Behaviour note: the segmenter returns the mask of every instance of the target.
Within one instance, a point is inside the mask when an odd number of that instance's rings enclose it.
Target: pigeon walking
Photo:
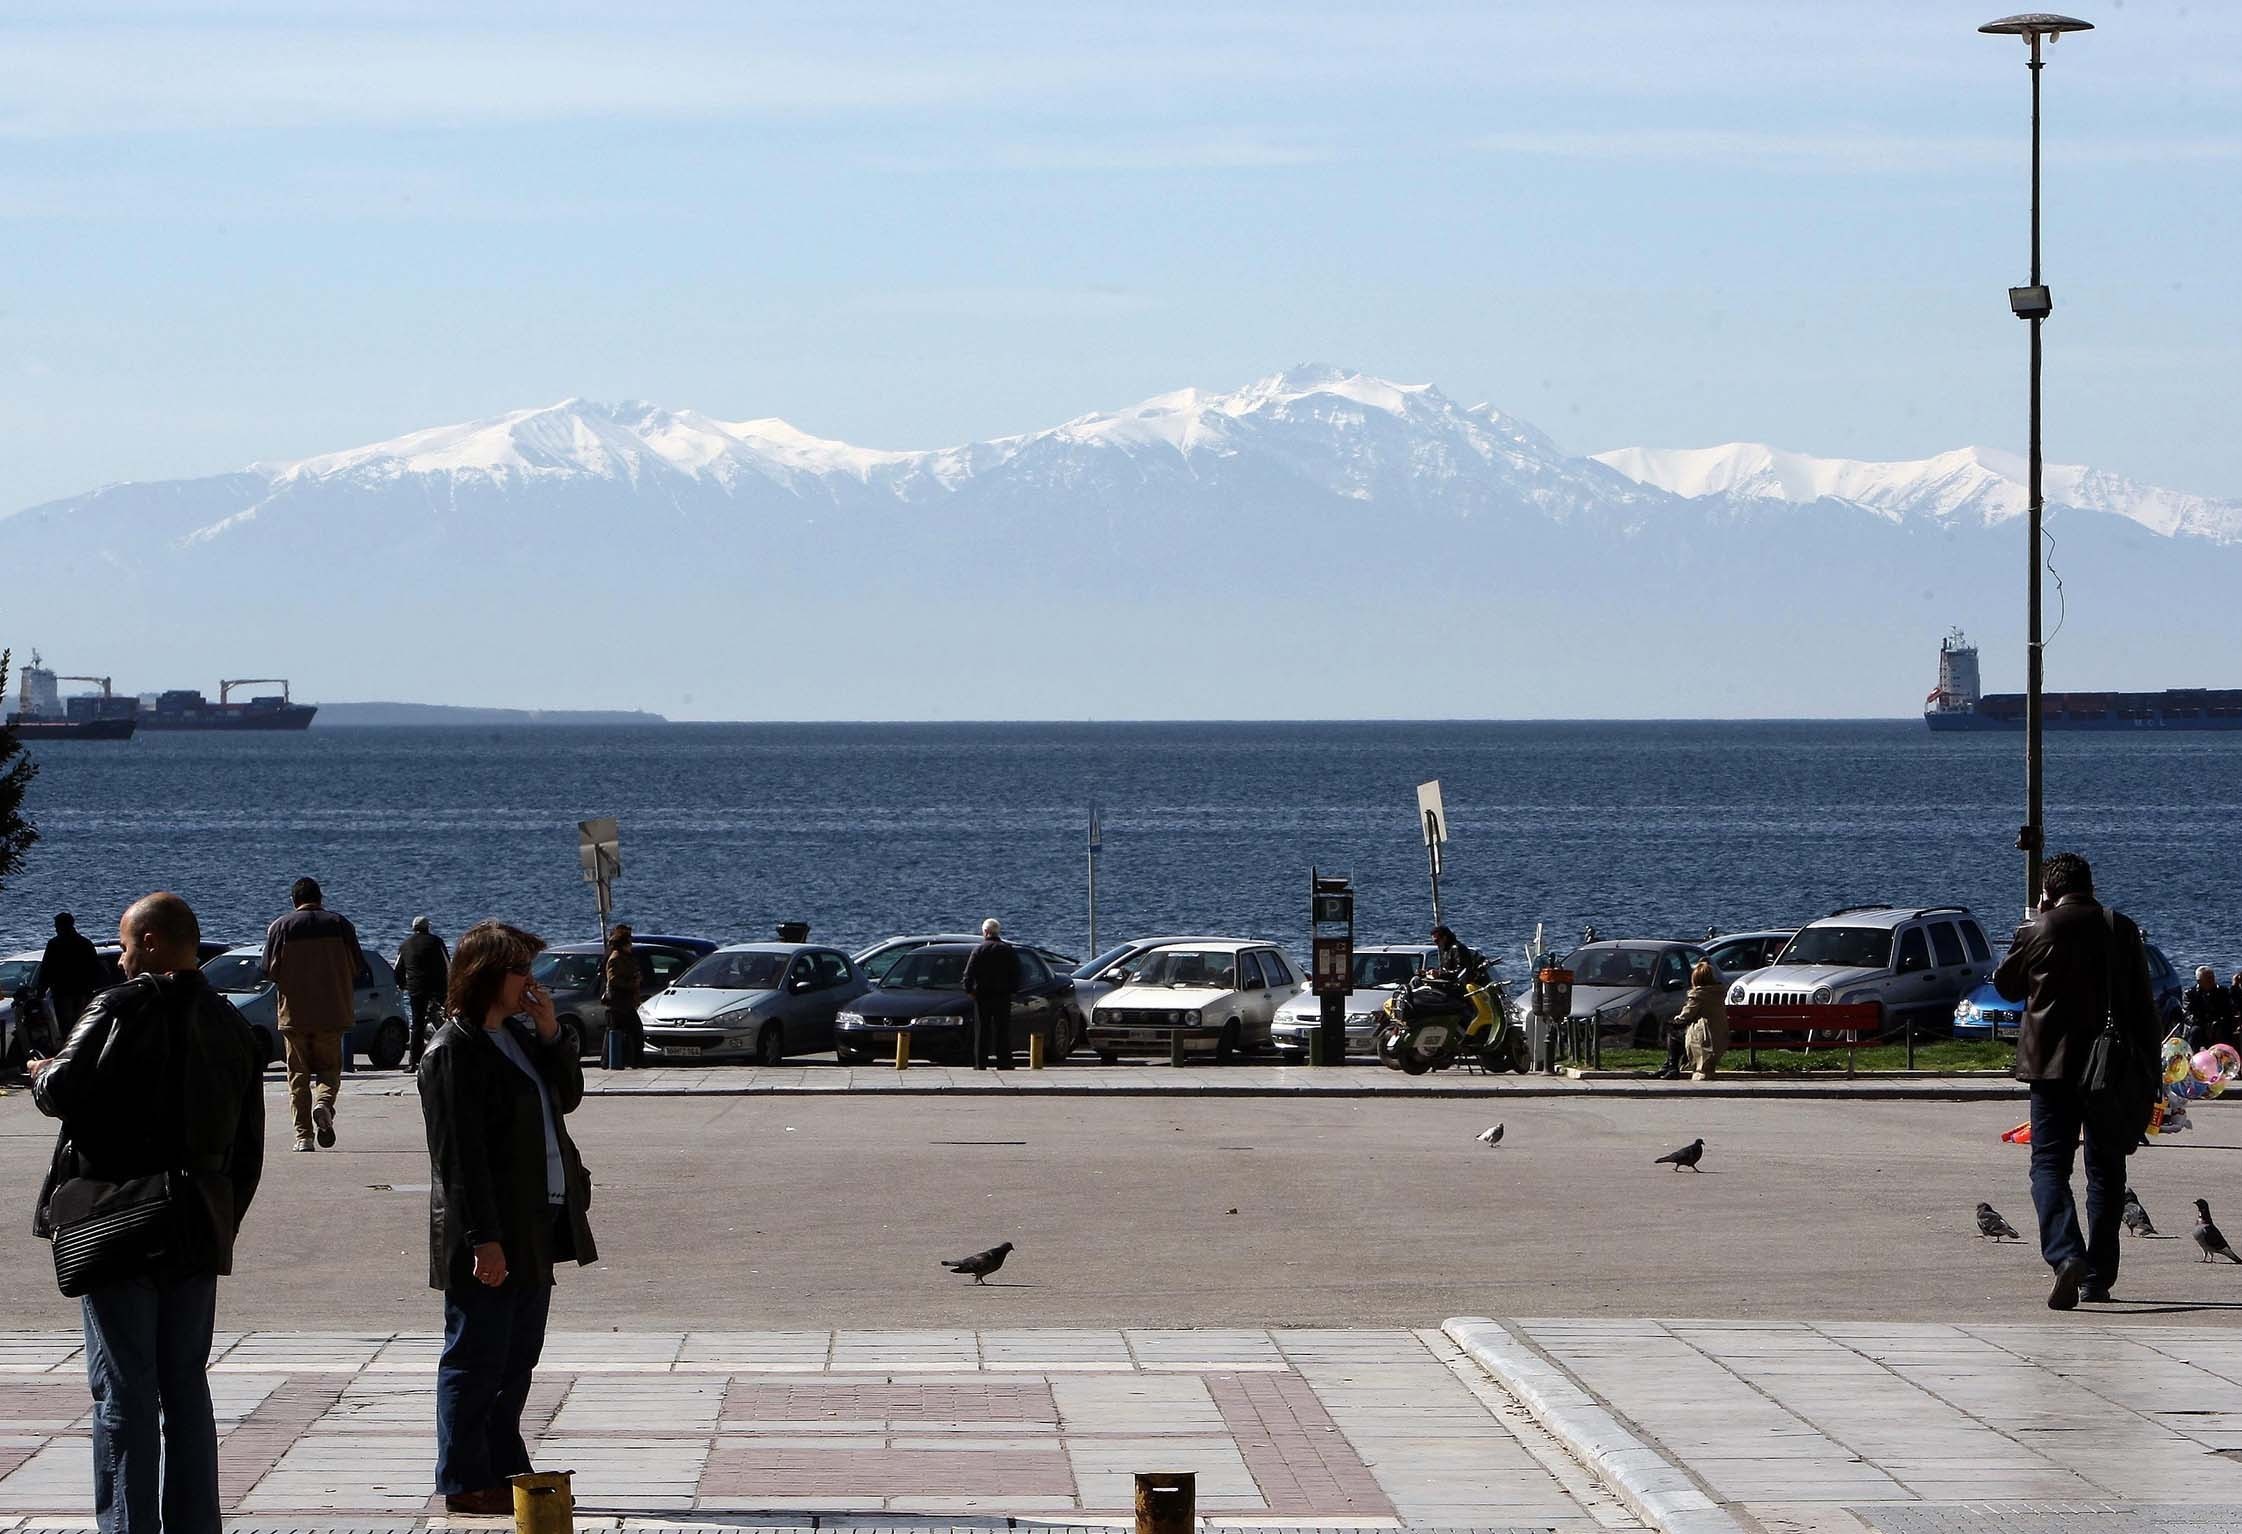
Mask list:
[[[2126,1228],[2138,1237],[2154,1237],[2157,1232],[2147,1212],[2132,1189],[2128,1186],[2124,1191],[2124,1196],[2121,1217]]]
[[[1976,1207],[1976,1223],[1980,1238],[1989,1238],[1997,1242],[2006,1239],[2020,1239],[2020,1235],[2006,1219],[1987,1202],[1980,1202]]]
[[[2197,1198],[2194,1202],[2199,1215],[2199,1223],[2193,1228],[2193,1237],[2203,1255],[2200,1261],[2209,1262],[2216,1255],[2242,1265],[2242,1256],[2238,1256],[2227,1243],[2226,1239],[2214,1222],[2206,1199]]]
[[[993,1248],[957,1260],[942,1260],[941,1265],[953,1273],[972,1276],[977,1284],[984,1284],[987,1276],[999,1270],[1014,1246],[1008,1241]]]
[[[1698,1164],[1702,1158],[1705,1142],[1701,1137],[1681,1148],[1655,1159],[1654,1164],[1671,1164],[1678,1170],[1685,1168],[1695,1171],[1701,1170]]]
[[[1477,1141],[1491,1147],[1498,1145],[1502,1141],[1504,1133],[1504,1125],[1499,1123],[1483,1131],[1475,1137]]]

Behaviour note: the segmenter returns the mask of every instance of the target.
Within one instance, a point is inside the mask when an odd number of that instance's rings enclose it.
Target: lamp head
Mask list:
[[[2093,24],[2083,20],[2051,13],[2023,13],[1998,19],[1980,26],[1979,31],[1983,34],[2020,36],[2029,44],[2034,44],[2043,37],[2053,40],[2066,33],[2093,30]]]

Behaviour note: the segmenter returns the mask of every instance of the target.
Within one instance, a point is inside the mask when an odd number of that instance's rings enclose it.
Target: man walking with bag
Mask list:
[[[2039,912],[2021,928],[1993,980],[2004,999],[2025,1003],[2013,1076],[2030,1084],[2031,1186],[2044,1258],[2055,1272],[2047,1306],[2058,1311],[2110,1300],[2118,1272],[2126,1158],[2142,1137],[2156,1093],[2159,1028],[2141,935],[2132,920],[2097,903],[2087,860],[2062,852],[2045,863]],[[2082,1238],[2070,1180],[2083,1133],[2087,1189],[2085,1234]]]
[[[63,1126],[35,1220],[35,1234],[54,1241],[58,1280],[65,1295],[81,1296],[90,1395],[96,1520],[103,1534],[219,1534],[221,1523],[217,1438],[207,1381],[218,1277],[231,1272],[235,1238],[261,1178],[264,1126],[260,1052],[249,1025],[205,981],[198,966],[199,928],[192,910],[175,895],[158,893],[134,903],[119,926],[126,983],[96,998],[58,1054],[34,1067],[33,1099]]]

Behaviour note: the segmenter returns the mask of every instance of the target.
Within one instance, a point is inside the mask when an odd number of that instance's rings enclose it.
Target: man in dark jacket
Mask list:
[[[442,941],[433,934],[428,916],[414,917],[410,932],[398,951],[394,974],[407,999],[411,1017],[410,1049],[404,1069],[409,1073],[416,1071],[425,1049],[432,1021],[440,1015],[448,979],[449,955]]]
[[[231,1272],[235,1238],[260,1181],[264,1122],[261,1055],[249,1026],[205,981],[198,966],[199,925],[184,900],[159,892],[134,903],[120,925],[126,983],[105,992],[89,1007],[62,1049],[34,1069],[33,1096],[40,1110],[63,1121],[61,1135],[34,1222],[41,1237],[88,1215],[93,1199],[115,1183],[170,1173],[178,1227],[175,1247],[141,1272],[96,1285],[81,1301],[90,1392],[96,1517],[104,1534],[218,1534],[220,1516],[217,1440],[207,1380],[218,1276]]]
[[[1002,939],[999,920],[991,918],[982,922],[982,942],[971,952],[961,980],[972,1001],[974,1012],[973,1067],[980,1070],[991,1064],[1003,1071],[1013,1067],[1010,1037],[1010,1011],[1013,996],[1019,986],[1020,968],[1017,950]]]
[[[2003,999],[2025,1003],[2013,1075],[2030,1084],[2031,1182],[2044,1258],[2056,1274],[2047,1304],[2058,1311],[2110,1299],[2118,1270],[2125,1160],[2137,1142],[2147,1106],[2088,1094],[2081,1085],[2090,1052],[2107,1019],[2114,1020],[2136,1047],[2153,1055],[2160,1032],[2141,934],[2133,922],[2095,901],[2089,864],[2075,853],[2051,857],[2043,868],[2041,909],[2021,928],[1993,980]],[[2070,1183],[2083,1129],[2087,1185],[2087,1233],[2082,1240]]]
[[[297,1151],[313,1151],[315,1133],[319,1147],[331,1147],[337,1142],[334,1124],[347,1036],[355,1017],[355,993],[361,976],[371,976],[354,927],[346,918],[325,909],[318,881],[305,876],[291,886],[292,911],[270,924],[262,966],[278,992],[277,1009]]]
[[[55,934],[44,947],[36,990],[51,998],[57,1037],[68,1035],[94,994],[105,987],[109,978],[93,943],[76,929],[71,913],[58,913],[54,918]]]
[[[2183,1003],[2186,1026],[2185,1035],[2190,1048],[2199,1050],[2217,1043],[2235,1043],[2235,1027],[2234,1002],[2227,989],[2218,984],[2214,970],[2207,966],[2197,968],[2195,986],[2184,994]]]

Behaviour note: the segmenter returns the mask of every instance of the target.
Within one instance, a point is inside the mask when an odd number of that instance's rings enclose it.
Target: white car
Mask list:
[[[1301,991],[1304,982],[1290,960],[1272,943],[1229,939],[1164,945],[1140,956],[1121,985],[1099,999],[1091,1018],[1088,1041],[1103,1063],[1112,1063],[1127,1054],[1167,1055],[1178,1036],[1213,1049],[1219,1061],[1232,1062],[1249,1048],[1268,1045],[1277,1010]]]
[[[1916,908],[1865,906],[1841,909],[1800,929],[1773,964],[1737,979],[1728,992],[1728,1004],[1807,1005],[1877,1003],[1882,1009],[1882,1032],[1889,1034],[1909,1022],[1934,1032],[1949,1022],[1958,1003],[1994,972],[1996,961],[1981,926],[1965,907]]]
[[[1371,945],[1354,948],[1350,990],[1345,998],[1347,1055],[1375,1055],[1379,1010],[1409,976],[1439,966],[1438,949],[1432,944],[1415,945]],[[1309,1059],[1310,1039],[1321,1028],[1322,998],[1305,989],[1280,1007],[1272,1027],[1272,1041],[1282,1061],[1296,1064]]]
[[[662,1059],[743,1058],[775,1066],[788,1055],[833,1049],[836,1016],[845,1003],[864,993],[867,984],[845,953],[822,945],[772,943],[731,944],[704,956],[640,1006],[640,1016],[647,1057]]]

